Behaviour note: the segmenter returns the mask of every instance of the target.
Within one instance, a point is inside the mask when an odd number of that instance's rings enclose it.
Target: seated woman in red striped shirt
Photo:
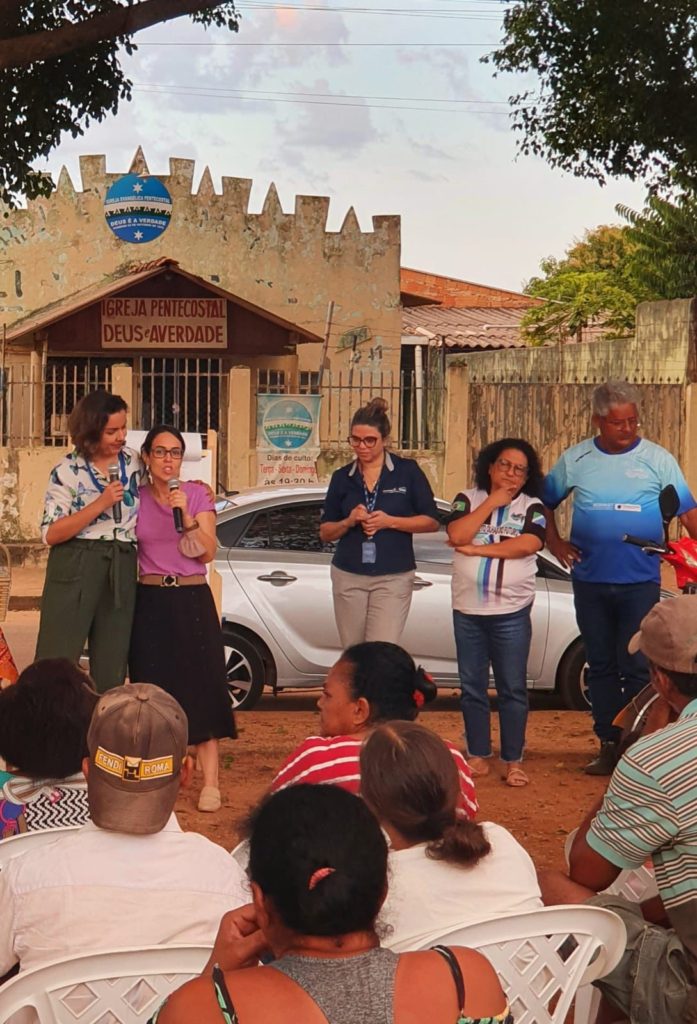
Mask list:
[[[332,783],[355,793],[360,793],[360,751],[363,740],[380,723],[391,720],[415,721],[421,707],[436,697],[437,687],[421,666],[417,667],[408,653],[397,644],[375,641],[362,643],[347,648],[327,676],[319,700],[320,735],[307,737],[288,757],[271,784],[270,791],[274,792],[296,783]],[[467,818],[474,818],[478,808],[473,781],[465,758],[453,744],[447,743],[458,768],[461,791],[459,809]]]

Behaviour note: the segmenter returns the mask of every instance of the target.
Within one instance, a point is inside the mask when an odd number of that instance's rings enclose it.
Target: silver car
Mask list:
[[[253,707],[266,685],[274,690],[319,686],[341,651],[334,618],[330,574],[333,546],[319,539],[319,523],[326,487],[283,488],[269,487],[244,492],[226,501],[217,518],[218,549],[215,564],[223,579],[223,630],[226,648],[228,683],[233,705],[241,710]],[[568,708],[588,709],[584,683],[585,653],[576,623],[569,574],[545,550],[539,554],[531,649],[527,667],[529,689],[556,691]],[[440,532],[413,536],[417,566],[413,601],[402,640],[403,647],[433,675],[440,687],[459,687],[451,608],[452,553],[442,524]],[[444,525],[450,504],[437,501]]]

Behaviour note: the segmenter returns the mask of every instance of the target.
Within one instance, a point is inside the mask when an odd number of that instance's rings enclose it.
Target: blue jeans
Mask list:
[[[594,730],[600,741],[617,740],[621,731],[611,724],[617,714],[649,681],[649,666],[643,654],[630,655],[626,649],[633,634],[638,631],[641,621],[660,598],[660,584],[652,581],[629,584],[592,583],[573,580],[573,589],[577,622],[585,646],[588,663],[588,684],[594,722]]]
[[[526,669],[531,639],[531,604],[520,611],[493,615],[476,615],[453,611],[454,628],[461,689],[461,707],[464,720],[467,749],[470,756],[483,758],[491,756],[490,708],[488,694],[490,663],[493,671],[498,700],[501,740],[501,759],[505,762],[516,762],[522,759],[528,710]]]

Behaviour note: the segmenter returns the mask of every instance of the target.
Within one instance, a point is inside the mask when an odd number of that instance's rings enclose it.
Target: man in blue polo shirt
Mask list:
[[[642,652],[649,661],[653,686],[676,720],[634,742],[618,761],[604,798],[597,802],[580,826],[570,850],[569,877],[553,871],[540,872],[540,884],[545,904],[588,902],[615,911],[626,925],[627,937],[624,953],[614,970],[595,984],[632,1024],[697,1023],[697,597],[683,595],[657,604],[642,621],[640,631],[630,640],[629,652]],[[659,895],[641,904],[606,892],[622,870],[641,868],[649,858],[652,863]]]
[[[697,537],[697,504],[674,457],[665,449],[639,436],[639,391],[627,382],[611,381],[596,388],[592,400],[593,424],[599,434],[565,451],[544,482],[543,499],[548,511],[547,547],[571,571],[577,621],[585,645],[588,662],[588,680],[595,731],[600,741],[600,753],[584,770],[589,774],[610,775],[616,762],[619,731],[612,723],[619,710],[649,682],[648,664],[641,654],[628,655],[627,644],[644,616],[660,598],[659,560],[621,541],[625,533],[661,541],[662,527],[658,500],[661,489],[674,484],[680,498],[679,517],[691,537]],[[572,492],[573,509],[570,541],[559,537],[553,511]]]

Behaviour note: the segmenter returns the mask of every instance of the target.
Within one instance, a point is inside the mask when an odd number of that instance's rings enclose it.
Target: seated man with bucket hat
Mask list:
[[[0,874],[0,976],[19,962],[21,970],[72,955],[135,946],[178,944],[213,944],[222,914],[249,901],[246,878],[238,863],[223,849],[197,833],[183,833],[173,812],[179,786],[188,782],[194,766],[187,754],[187,719],[176,700],[156,686],[140,683],[111,689],[98,701],[87,736],[88,757],[84,762],[91,822],[37,850],[30,850],[7,863]]]
[[[697,1022],[697,596],[691,595],[663,601],[652,608],[629,643],[629,653],[642,652],[649,661],[652,683],[659,695],[678,716],[676,720],[634,742],[619,759],[603,799],[589,812],[579,829],[570,852],[569,878],[557,872],[539,872],[543,900],[547,904],[589,902],[615,911],[625,923],[628,937],[624,954],[615,969],[595,984],[621,1013],[620,1017],[606,1016],[603,1020],[629,1019],[632,1023]],[[659,895],[641,905],[618,895],[598,894],[611,885],[621,870],[640,868],[649,857],[653,863]]]

